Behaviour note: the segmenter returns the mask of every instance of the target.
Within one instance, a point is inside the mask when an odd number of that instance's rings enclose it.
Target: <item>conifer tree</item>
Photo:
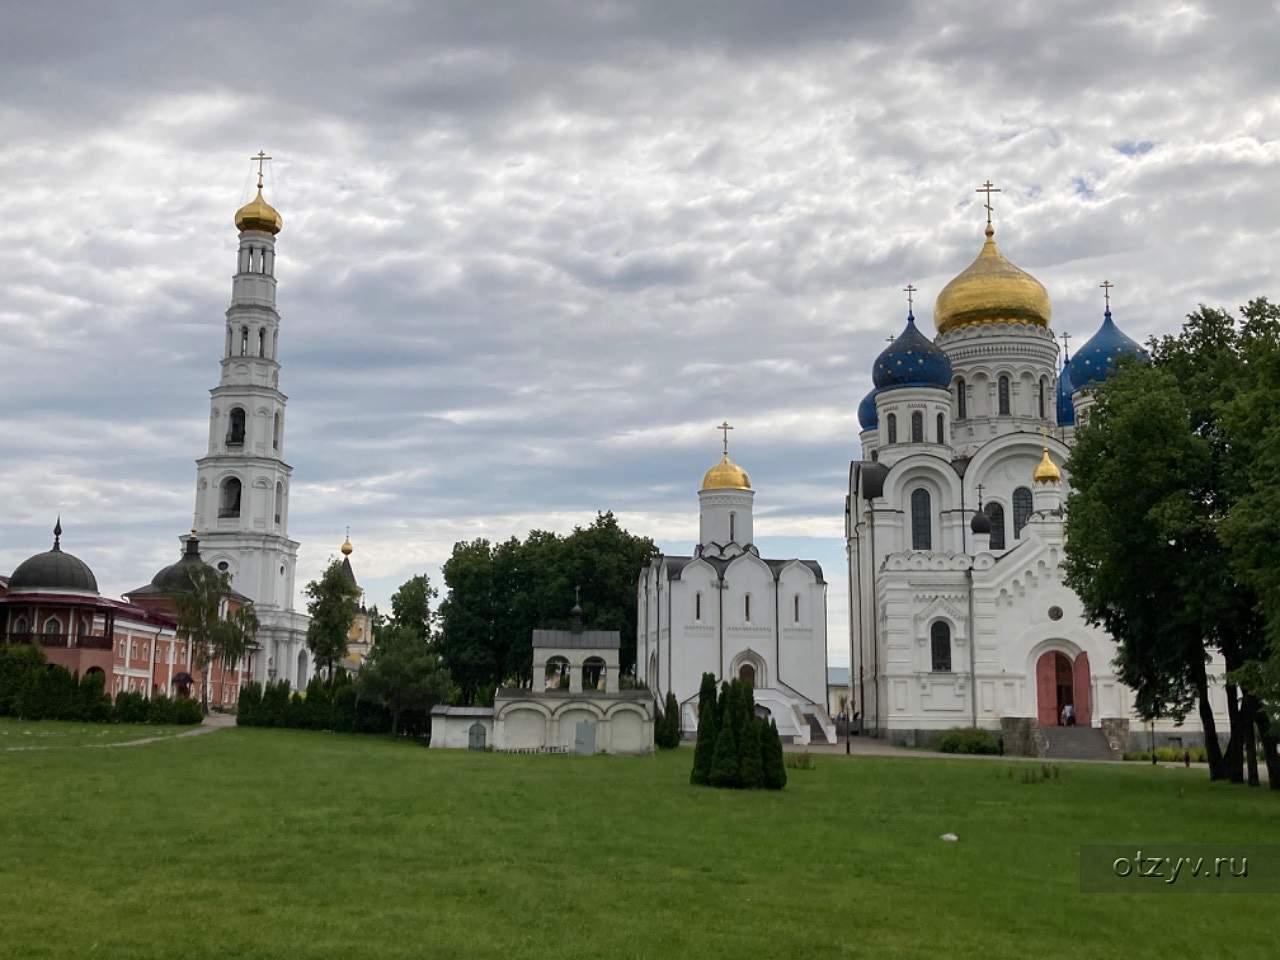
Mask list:
[[[723,722],[719,728],[709,780],[710,784],[717,787],[732,787],[737,785],[738,773],[738,763],[737,744],[731,722]]]
[[[762,722],[753,716],[745,725],[739,749],[740,760],[739,767],[739,786],[748,789],[760,788],[763,784],[763,776],[761,734]]]
[[[678,748],[680,736],[680,726],[679,705],[673,692],[669,691],[664,704],[663,714],[660,719],[656,739],[659,747],[666,749]]]
[[[764,784],[771,789],[781,789],[786,786],[787,779],[782,746],[780,738],[775,722],[771,719],[765,739],[769,753],[769,761],[765,764],[764,777]]]
[[[699,696],[697,736],[691,782],[695,784],[708,784],[713,761],[718,724],[718,712],[715,679],[712,673],[703,673]]]

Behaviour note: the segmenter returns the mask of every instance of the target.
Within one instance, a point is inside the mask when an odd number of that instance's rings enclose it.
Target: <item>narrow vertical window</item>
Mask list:
[[[940,445],[945,444],[945,423],[943,414],[939,413],[936,417],[936,442]]]
[[[800,623],[800,595],[796,594],[793,598],[793,621],[796,625]]]
[[[729,516],[729,538],[730,542],[736,542],[736,513],[731,512]]]
[[[962,420],[966,418],[967,414],[966,384],[963,378],[959,378],[956,383],[957,401],[957,418]]]
[[[1046,382],[1043,377],[1039,382],[1038,405],[1038,413],[1040,418],[1044,419],[1046,415]]]
[[[888,437],[887,442],[894,445],[897,441],[897,423],[895,414],[891,413],[887,417],[887,425]]]
[[[751,619],[751,598],[748,593],[744,598],[744,620],[749,623]]]
[[[1031,489],[1024,487],[1019,487],[1014,490],[1012,497],[1014,532],[1015,537],[1020,539],[1022,530],[1029,520],[1033,507],[1033,499]]]
[[[1004,550],[1006,546],[1005,516],[1002,504],[990,500],[983,508],[991,522],[990,545],[991,550]]]
[[[258,332],[258,348],[259,350],[258,357],[266,357],[266,331],[264,327],[259,327]]]
[[[274,414],[273,431],[273,447],[275,450],[279,450],[280,444],[280,426],[281,420],[279,411]]]
[[[932,626],[930,631],[931,651],[931,671],[936,672],[951,672],[951,641],[949,625],[941,621],[936,621]]]
[[[702,603],[702,595],[700,591],[695,594],[695,621],[701,621]]]
[[[275,497],[275,502],[274,521],[277,526],[281,523],[281,519],[283,510],[284,490],[282,482],[277,482]]]
[[[920,443],[924,442],[923,412],[915,411],[911,415],[911,443]]]
[[[243,326],[241,329],[240,356],[244,356],[248,354],[249,330],[247,326]]]
[[[931,550],[931,498],[929,492],[923,488],[917,488],[912,492],[910,500],[911,510],[911,525],[912,549],[919,550]]]
[[[1010,382],[1008,376],[1001,376],[998,381],[998,410],[1000,415],[1010,415]]]

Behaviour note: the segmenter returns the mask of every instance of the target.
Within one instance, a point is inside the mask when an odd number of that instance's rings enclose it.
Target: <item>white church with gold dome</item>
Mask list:
[[[826,709],[827,644],[826,583],[820,565],[812,560],[762,558],[753,542],[753,490],[747,472],[729,459],[727,439],[729,424],[720,427],[725,437],[722,459],[705,473],[699,493],[700,539],[689,556],[656,555],[640,572],[637,590],[637,675],[661,704],[671,690],[680,704],[682,733],[690,737],[697,728],[696,706],[702,675],[710,672],[720,680],[740,678],[754,686],[757,711],[776,721],[780,735],[794,743],[835,742],[835,727]]]
[[[1125,355],[1145,360],[1145,352],[1117,328],[1110,314],[1110,283],[1103,323],[1095,335],[1060,368],[1049,297],[1043,285],[1005,258],[995,243],[989,205],[986,238],[975,261],[941,290],[934,307],[935,339],[918,330],[910,303],[905,329],[873,364],[874,389],[859,405],[862,457],[850,464],[845,520],[850,592],[851,697],[864,732],[922,746],[944,729],[976,726],[1002,733],[1011,752],[1059,755],[1106,756],[1148,736],[1132,709],[1131,691],[1113,674],[1114,643],[1104,630],[1086,624],[1077,595],[1062,581],[1069,477],[1064,472],[1077,419],[1087,417],[1092,390]],[[1163,742],[1201,743],[1199,728],[1157,724],[1156,733]]]

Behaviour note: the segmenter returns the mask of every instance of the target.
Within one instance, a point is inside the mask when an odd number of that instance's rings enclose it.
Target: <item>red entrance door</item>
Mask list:
[[[1091,726],[1090,674],[1090,667],[1087,652],[1082,652],[1075,659],[1073,666],[1073,695],[1076,724],[1080,726]]]
[[[1056,652],[1049,651],[1041,655],[1037,662],[1036,673],[1037,717],[1039,725],[1050,726],[1057,724]]]
[[[1090,666],[1087,654],[1083,652],[1073,661],[1058,651],[1047,651],[1038,659],[1036,669],[1037,720],[1040,725],[1055,726],[1060,723],[1062,707],[1072,703],[1076,725],[1091,726]]]

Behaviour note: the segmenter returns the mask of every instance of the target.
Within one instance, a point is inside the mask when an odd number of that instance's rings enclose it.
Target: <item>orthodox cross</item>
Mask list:
[[[1072,335],[1065,331],[1059,337],[1063,342],[1064,358],[1068,358],[1068,351],[1069,341]]]
[[[1109,291],[1115,286],[1108,280],[1104,280],[1099,286],[1104,290],[1104,294],[1106,310],[1109,311]]]
[[[725,421],[715,429],[722,431],[723,437],[723,453],[726,458],[727,456],[727,437],[728,431],[734,429],[727,421]]]
[[[263,162],[274,158],[267,155],[261,149],[256,156],[250,157],[251,161],[256,160],[258,164],[258,169],[257,173],[258,181],[257,186],[259,190],[263,187]]]
[[[912,313],[913,303],[913,294],[918,290],[910,282],[902,290],[908,294],[909,313]]]
[[[984,204],[987,214],[987,226],[990,227],[992,223],[992,216],[993,208],[991,204],[991,193],[1003,192],[1002,190],[993,186],[992,182],[988,179],[984,184],[975,191],[986,195],[986,199]]]
[[[982,495],[984,488],[984,484],[978,483],[976,487],[976,490],[978,494],[979,504],[979,509],[983,508],[982,507]]]

